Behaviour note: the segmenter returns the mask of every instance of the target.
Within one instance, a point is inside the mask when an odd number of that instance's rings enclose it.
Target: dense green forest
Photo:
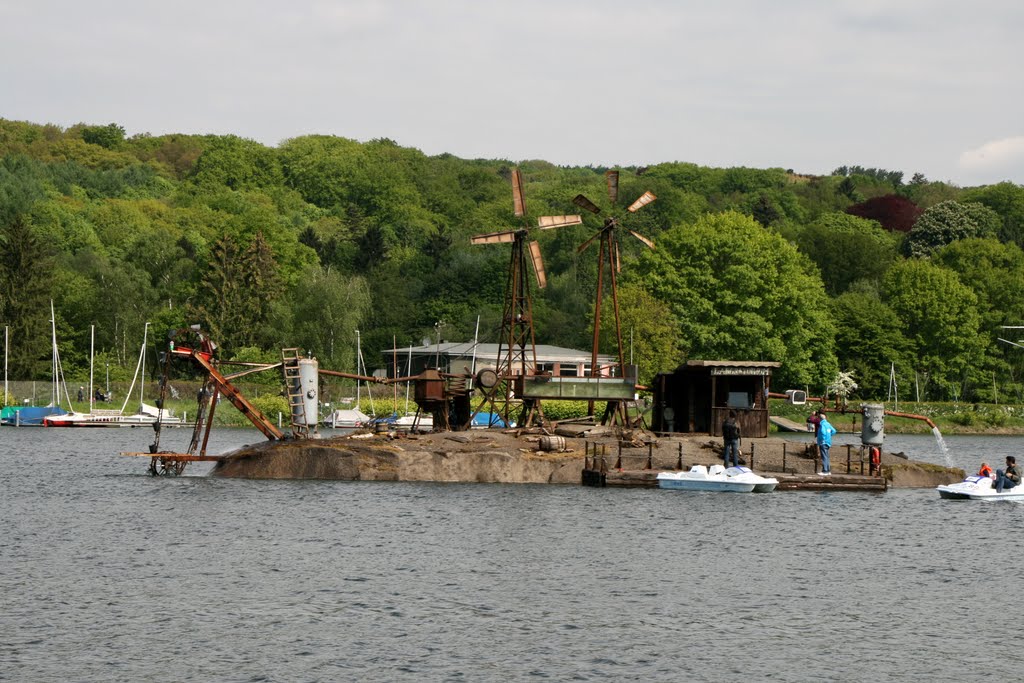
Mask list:
[[[274,360],[282,347],[298,346],[315,354],[326,368],[353,371],[356,329],[371,367],[381,361],[379,350],[432,338],[471,340],[478,316],[483,341],[497,337],[509,256],[508,245],[470,245],[470,235],[523,226],[511,211],[511,161],[430,156],[383,138],[364,143],[338,137],[304,135],[271,147],[233,136],[127,136],[119,124],[61,127],[0,120],[0,320],[10,331],[9,373],[13,380],[50,378],[50,299],[54,301],[65,372],[79,378],[87,374],[90,325],[95,325],[97,357],[115,379],[130,378],[146,321],[158,332],[199,322],[219,342],[224,358]],[[885,397],[893,363],[904,395],[910,390],[923,400],[1022,401],[1024,350],[999,342],[1000,326],[1024,324],[1024,187],[1009,183],[967,189],[883,169],[841,166],[828,176],[804,176],[785,169],[711,168],[680,162],[622,169],[620,194],[629,201],[650,189],[659,199],[622,222],[655,241],[653,250],[628,237],[622,241],[621,318],[643,381],[690,358],[781,361],[774,385],[822,392],[840,370],[853,372],[861,397]],[[538,342],[589,349],[598,251],[576,249],[601,227],[600,218],[585,213],[585,224],[538,234],[548,273],[548,288],[533,293]],[[607,209],[604,167],[559,167],[533,159],[521,162],[528,216],[580,213],[570,200],[581,192]]]

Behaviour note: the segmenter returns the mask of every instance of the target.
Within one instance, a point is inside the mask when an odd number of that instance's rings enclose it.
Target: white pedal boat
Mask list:
[[[1004,488],[1002,493],[997,492],[994,480],[987,476],[973,475],[965,478],[963,482],[947,485],[941,485],[936,488],[941,498],[957,500],[1024,500],[1024,484],[1009,488]]]
[[[689,471],[677,472],[660,472],[657,477],[659,487],[665,489],[729,492],[769,492],[774,490],[778,484],[778,479],[763,477],[752,472],[749,468],[741,466],[726,468],[721,465],[713,465],[709,468],[703,465],[693,465]]]

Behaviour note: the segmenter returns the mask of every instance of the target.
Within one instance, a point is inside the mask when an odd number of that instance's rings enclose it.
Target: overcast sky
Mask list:
[[[270,145],[305,134],[331,134],[361,140],[386,137],[429,154],[451,153],[464,158],[544,159],[559,164],[623,165],[683,161],[712,166],[781,167],[816,175],[851,164],[915,173],[964,186],[1008,180],[1024,184],[1024,2],[1005,0],[707,0],[552,0],[314,1],[0,0],[0,118],[62,125],[120,123],[130,133],[232,133]]]

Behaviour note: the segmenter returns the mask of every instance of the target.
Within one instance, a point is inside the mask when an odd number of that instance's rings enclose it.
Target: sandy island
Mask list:
[[[565,446],[561,451],[541,450],[541,434],[518,434],[513,430],[487,430],[463,432],[442,432],[417,435],[357,433],[344,436],[314,440],[266,442],[244,447],[223,457],[216,465],[211,476],[262,479],[310,479],[337,480],[580,484],[586,447],[603,449],[607,467],[638,471],[650,467],[657,470],[672,470],[697,464],[721,463],[722,439],[703,435],[660,437],[641,431],[629,432],[620,453],[619,440],[610,429],[590,426],[578,429],[558,429]],[[762,439],[743,439],[743,459],[758,473],[814,474],[815,464],[806,442],[770,437]],[[910,460],[900,454],[882,452],[883,474],[893,487],[931,487],[963,480],[964,471]],[[832,449],[832,472],[846,473],[847,449],[843,445]],[[851,448],[850,457],[851,472],[861,474],[860,448]]]

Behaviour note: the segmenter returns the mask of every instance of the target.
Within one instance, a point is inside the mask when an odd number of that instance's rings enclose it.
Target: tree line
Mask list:
[[[283,347],[303,347],[326,367],[354,371],[356,329],[371,366],[392,343],[419,345],[424,338],[471,339],[479,319],[482,340],[495,341],[499,329],[509,254],[506,245],[470,245],[471,235],[522,227],[512,210],[510,176],[515,165],[523,173],[528,216],[579,214],[571,199],[582,192],[608,210],[603,167],[560,167],[543,161],[469,160],[446,154],[431,156],[386,139],[363,142],[322,135],[295,137],[272,147],[231,135],[127,135],[119,124],[61,127],[0,119],[0,318],[10,331],[9,374],[18,380],[49,378],[51,298],[66,371],[87,374],[90,325],[95,327],[98,363],[110,365],[113,379],[130,378],[145,321],[158,331],[199,323],[213,334],[226,358],[272,361]],[[788,169],[714,168],[677,162],[621,169],[620,195],[631,200],[649,189],[659,198],[643,210],[623,217],[623,225],[655,241],[653,250],[630,238],[621,242],[620,305],[623,327],[644,382],[690,358],[782,361],[774,385],[820,392],[840,370],[853,372],[864,397],[885,397],[893,367],[904,391],[911,385],[922,400],[1021,401],[1023,350],[998,341],[1005,325],[1024,324],[1024,188],[1010,182],[967,189],[883,169],[843,166],[826,176],[805,176]],[[597,250],[577,250],[602,224],[584,212],[584,225],[537,233],[548,272],[548,288],[533,291],[537,342],[590,349]],[[605,323],[603,353],[614,345]]]

